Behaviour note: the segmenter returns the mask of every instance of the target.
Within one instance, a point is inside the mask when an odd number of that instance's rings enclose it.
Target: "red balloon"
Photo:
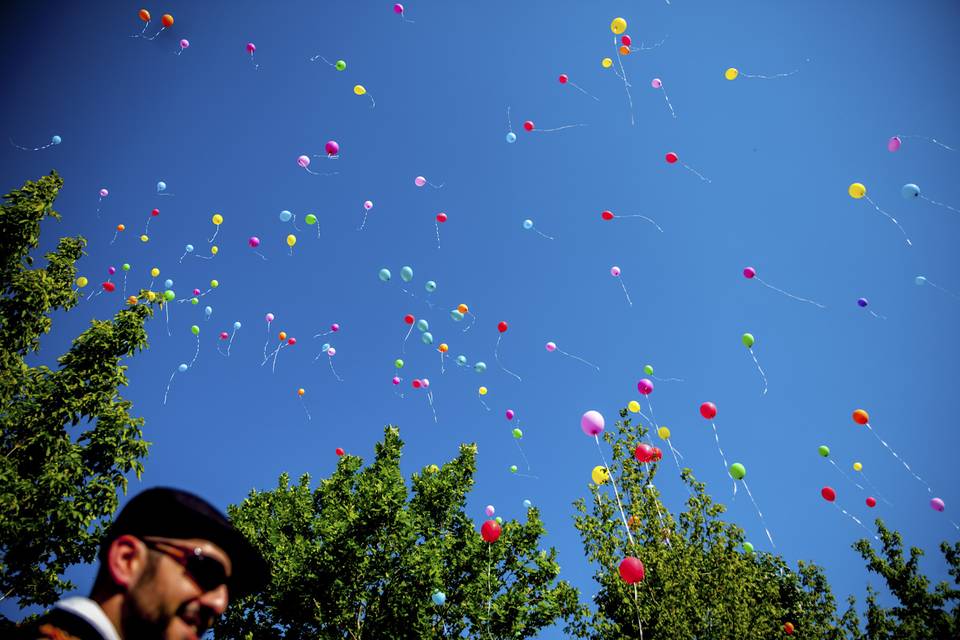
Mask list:
[[[229,338],[229,334],[228,333],[224,331],[219,334],[219,336],[221,340],[225,340]]]
[[[442,212],[436,215],[436,219],[439,223],[443,223],[447,221],[448,215]]]
[[[853,412],[852,416],[854,422],[860,425],[866,425],[869,421],[869,415],[864,409],[858,409]]]
[[[743,270],[743,274],[745,278],[750,279],[754,278],[756,275],[756,270],[752,267],[747,266]]]
[[[345,452],[343,448],[337,447],[335,450],[335,452],[337,456],[341,456],[345,455]]]
[[[504,321],[500,321],[498,324],[498,330],[501,334],[506,332],[508,328],[508,324]]]
[[[160,213],[159,209],[155,208],[151,211],[151,215],[155,217],[158,216],[159,216]]]
[[[418,379],[413,379],[412,384],[413,388],[415,388],[419,389],[422,385],[421,381]]]
[[[291,346],[295,345],[297,341],[296,340],[294,337],[290,337],[287,342],[289,346]]]
[[[502,532],[500,524],[495,520],[486,520],[481,528],[481,533],[483,540],[489,543],[497,542]]]
[[[717,409],[714,403],[710,402],[703,402],[700,407],[700,412],[702,416],[706,419],[711,420],[717,415]]]
[[[102,284],[103,289],[107,292],[112,292],[114,291],[116,287],[113,283],[108,281],[103,283]]]
[[[792,635],[794,631],[794,625],[790,622],[786,622],[783,627],[784,631],[787,635]]]
[[[412,314],[408,314],[404,316],[404,322],[409,325],[411,325],[415,322],[415,318]]]
[[[830,502],[835,501],[836,497],[836,493],[834,489],[828,486],[822,488],[821,493],[822,497],[826,500]]]
[[[678,155],[674,152],[668,152],[665,156],[666,162],[672,164],[677,162],[679,158],[678,159]]]
[[[637,558],[630,556],[626,556],[621,562],[618,569],[621,579],[628,584],[633,584],[644,580],[645,574],[644,564]]]
[[[523,123],[523,126],[525,130],[529,132],[534,130],[534,124],[532,121],[528,120]]]
[[[621,43],[626,46],[628,47],[631,45],[632,41],[631,37],[625,34],[621,36]]]
[[[604,210],[601,214],[601,216],[603,220],[608,221],[613,220],[615,216],[612,212],[608,210]]]
[[[634,455],[637,460],[642,463],[647,463],[654,459],[654,448],[650,445],[642,443],[635,448]]]
[[[877,503],[876,499],[871,496],[866,498],[866,505],[871,508],[875,507]]]
[[[661,449],[655,446],[653,448],[652,446],[653,452],[653,457],[654,461],[659,461],[662,459],[663,453]]]
[[[565,74],[561,74],[559,77],[559,82],[562,84],[566,84],[568,81],[568,76]]]

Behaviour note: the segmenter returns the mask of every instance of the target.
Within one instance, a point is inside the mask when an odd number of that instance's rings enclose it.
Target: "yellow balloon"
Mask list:
[[[213,224],[218,225],[222,224],[223,220],[223,216],[220,214],[215,214],[212,216],[212,220]]]
[[[612,66],[613,62],[611,58],[607,57],[602,59],[601,64],[603,68],[609,68]]]
[[[859,462],[854,462],[853,465],[853,469],[858,472],[862,470],[862,464]]]
[[[848,187],[848,192],[851,197],[855,199],[859,199],[863,198],[866,194],[866,187],[861,183],[853,183]]]
[[[156,298],[156,293],[152,291],[148,291],[147,293],[147,297],[149,301],[154,301]]]
[[[481,386],[478,391],[481,396],[486,395],[487,395],[488,391],[487,387],[483,386]]]
[[[141,242],[145,243],[149,241],[149,237],[145,234],[143,235],[141,235],[140,238]]]
[[[605,467],[601,466],[597,466],[593,468],[591,473],[591,477],[594,483],[598,485],[603,484],[609,480],[609,473]]]
[[[671,433],[668,427],[662,426],[658,430],[658,435],[661,439],[666,440],[670,439]]]
[[[355,85],[354,89],[354,93],[359,96],[365,95],[366,91],[365,86],[357,84],[359,85]]]
[[[155,278],[159,276],[160,272],[159,268],[155,267],[153,268],[152,268],[150,272],[151,276]]]
[[[218,280],[215,279],[210,281],[210,287],[212,288],[216,288],[220,285],[219,284]]]
[[[218,246],[215,245],[211,247],[211,252],[213,255],[217,255],[218,251],[219,251]]]
[[[84,276],[80,276],[76,281],[77,287],[81,288],[85,287],[88,283],[88,279]]]
[[[293,234],[289,234],[286,239],[287,244],[288,244],[291,248],[296,244],[297,240],[296,236]]]
[[[631,400],[628,404],[628,410],[633,413],[639,413],[641,408],[639,403],[635,400]]]
[[[739,73],[738,69],[734,68],[728,68],[725,72],[725,78],[730,81],[734,80],[738,77]]]
[[[627,21],[620,17],[616,17],[611,23],[610,28],[615,35],[619,35],[625,32],[627,28]]]

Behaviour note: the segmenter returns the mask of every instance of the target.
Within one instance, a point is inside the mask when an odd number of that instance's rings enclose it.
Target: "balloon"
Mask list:
[[[204,312],[206,316],[210,316],[212,314],[213,310],[211,306],[207,306],[204,308]]]
[[[865,503],[868,507],[873,508],[875,507],[877,503],[876,499],[871,496],[868,496],[865,501]]]
[[[789,621],[784,623],[783,627],[784,631],[787,635],[792,635],[794,631],[794,625],[790,622]]]
[[[404,317],[404,322],[409,325],[412,325],[415,321],[415,317],[411,314],[406,314]]]
[[[856,471],[861,471],[863,467],[862,463],[858,462],[854,462],[852,466],[852,468]]]
[[[868,306],[868,300],[865,298],[860,297],[857,301],[858,307],[859,305],[862,309]]]
[[[612,59],[610,58],[603,58],[601,62],[602,67],[605,68],[610,68],[612,65]]]
[[[85,276],[81,276],[77,278],[76,283],[79,288],[82,288],[88,285],[88,280]]]
[[[851,197],[855,199],[859,199],[863,198],[866,194],[866,187],[861,183],[853,183],[848,187],[848,192]]]
[[[346,454],[345,453],[344,449],[337,447],[335,450],[335,454],[338,456],[342,456]]]
[[[658,78],[654,78],[651,82],[651,87],[655,89],[659,89],[662,88],[662,81]]]
[[[892,136],[888,141],[887,147],[889,152],[893,153],[899,150],[901,146],[902,142],[901,138],[898,136]]]
[[[561,74],[558,79],[561,84],[566,84],[568,81],[568,76],[565,74]]]
[[[486,516],[491,517],[493,517],[495,513],[495,509],[493,505],[487,505],[485,508],[485,512]]]
[[[251,236],[248,240],[248,244],[251,248],[255,248],[259,246],[261,242],[260,239],[256,236]]]
[[[58,145],[62,142],[62,138],[58,135],[54,135],[51,139],[52,144],[57,145]]]
[[[645,443],[641,443],[635,449],[634,456],[640,463],[649,463],[654,457],[653,447]]]
[[[535,126],[533,122],[533,121],[528,120],[523,123],[523,127],[525,130],[529,132],[534,130]]]
[[[627,21],[620,17],[616,17],[618,18],[613,19],[610,26],[611,31],[616,35],[621,35],[626,31],[627,27]]]
[[[496,542],[500,537],[502,530],[500,525],[494,520],[488,520],[481,526],[481,534],[484,541],[488,543]]]
[[[311,162],[309,157],[305,155],[302,155],[297,158],[297,164],[303,168],[307,168]]]
[[[386,282],[390,280],[392,276],[391,272],[388,269],[384,268],[379,271],[378,276],[381,281]]]
[[[621,273],[621,269],[617,266],[615,265],[611,267],[610,272],[613,277],[619,277]]]
[[[711,420],[717,415],[717,409],[714,403],[710,402],[706,402],[701,404],[700,408],[700,412],[702,416],[706,419]]]
[[[372,209],[374,205],[372,201],[368,200],[366,200],[363,204],[363,208],[368,211]]]
[[[218,246],[215,245],[211,247],[211,254],[213,255],[217,255],[218,251],[219,251]]]
[[[478,362],[474,365],[474,369],[476,373],[481,373],[485,372],[487,367],[485,363],[481,361],[482,362]]]
[[[639,413],[641,408],[639,402],[635,401],[636,400],[631,400],[628,404],[628,410],[633,413]]]
[[[725,78],[731,81],[736,79],[739,75],[739,71],[735,68],[728,68],[725,72]]]
[[[424,332],[421,337],[423,343],[428,345],[433,343],[433,337],[431,333],[429,332]]]
[[[128,263],[124,263],[121,268],[125,271],[129,271],[131,269],[131,265]]]
[[[446,597],[444,593],[440,591],[437,591],[432,594],[431,598],[434,604],[438,606],[444,605],[446,601]]]
[[[248,43],[247,43],[245,48],[247,53],[251,55],[255,54],[256,48],[256,47],[254,43],[250,42]]]
[[[416,328],[422,332],[428,331],[429,327],[429,322],[425,319],[421,319],[416,322]]]
[[[854,422],[861,425],[866,425],[869,421],[869,414],[865,410],[861,409],[856,409],[852,415]]]
[[[325,150],[328,156],[334,156],[338,155],[340,147],[337,141],[333,140],[330,140],[325,143]]]
[[[223,223],[223,216],[220,214],[214,214],[212,217],[212,221],[214,225],[219,225]]]
[[[271,323],[275,318],[274,314],[268,312],[265,316],[265,320],[269,323]]]
[[[514,428],[512,431],[512,434],[515,439],[521,439],[523,435],[522,431],[518,428]]]
[[[654,389],[654,386],[652,381],[648,379],[641,379],[638,383],[637,387],[639,392],[644,395],[648,395],[652,393]]]
[[[416,176],[414,182],[417,187],[421,187],[425,186],[427,182],[424,176]]]
[[[622,580],[628,584],[634,584],[643,580],[645,576],[645,571],[643,563],[638,559],[634,557],[628,556],[621,561],[618,568],[619,574]]]
[[[234,330],[239,330],[242,326],[240,322],[238,321],[237,321],[233,323],[233,326]]]
[[[162,22],[163,27],[167,28],[171,27],[174,23],[174,17],[170,14],[164,14],[161,19],[161,24]]]
[[[145,22],[149,22],[151,19],[151,15],[149,11],[145,9],[141,9],[138,13],[140,19]]]
[[[679,159],[677,154],[674,152],[669,152],[665,154],[666,162],[670,164],[676,163]]]
[[[425,284],[425,289],[428,293],[432,293],[436,291],[437,287],[437,286],[436,282],[431,280],[432,281],[427,281]]]
[[[742,546],[745,552],[749,554],[753,554],[754,552],[754,546],[749,542],[744,542]]]
[[[112,275],[115,274],[116,270],[116,269],[114,266],[110,266],[108,269],[108,274]]]
[[[515,142],[517,138],[516,134],[511,131],[506,134],[506,141],[511,144]]]
[[[941,498],[935,497],[930,500],[930,505],[932,509],[939,512],[943,512],[945,509],[945,503]]]
[[[282,222],[286,222],[290,221],[293,215],[290,211],[284,210],[279,213],[279,218]]]
[[[413,277],[413,272],[412,268],[408,266],[405,266],[401,268],[400,274],[401,278],[404,282],[410,282]]]
[[[630,47],[626,46],[627,45],[623,45],[619,47],[619,53],[622,55],[627,55],[631,52]]]
[[[501,334],[506,332],[508,328],[508,324],[504,321],[500,321],[497,326],[498,330]]]
[[[483,396],[487,395],[488,391],[487,387],[483,386],[480,386],[478,390],[479,395]]]
[[[99,192],[99,195],[101,198],[106,197],[109,195],[109,191],[105,188],[101,188]]]
[[[403,368],[405,362],[401,359],[396,359],[394,363],[395,368],[399,369]]]
[[[654,373],[654,369],[652,365],[648,364],[644,366],[644,373],[647,375],[651,375],[651,377]]]
[[[621,43],[624,45],[629,47],[632,43],[632,38],[628,35],[625,35],[621,36]]]
[[[547,342],[545,346],[545,347],[548,352],[553,352],[555,351],[557,347],[555,343],[553,342]]]
[[[508,421],[512,420],[515,416],[515,412],[511,409],[507,409],[505,413],[505,416]]]
[[[442,212],[441,212],[436,215],[436,218],[437,222],[441,223],[445,223],[447,221],[448,217],[446,213]]]
[[[920,196],[920,188],[915,184],[909,183],[904,185],[901,189],[901,194],[904,199],[912,199]]]
[[[526,499],[523,502],[523,506],[528,509],[532,506],[532,504],[530,500]]]
[[[830,450],[828,446],[824,445],[820,445],[818,448],[818,452],[820,456],[824,457],[828,457],[830,453]]]
[[[336,355],[336,350],[334,347],[330,347],[326,350],[327,356],[332,357]]]
[[[141,242],[145,243],[149,241],[149,236],[145,234],[144,234],[140,236],[140,238]]]
[[[926,278],[923,276],[916,276],[915,279],[915,283],[917,286],[921,286],[926,283]]]
[[[601,466],[597,466],[593,468],[591,474],[591,478],[596,485],[601,485],[608,481],[610,477],[609,473],[605,467]]]
[[[163,298],[167,301],[173,301],[175,298],[175,292],[169,289],[163,292]]]
[[[530,219],[526,219],[522,222],[522,226],[524,230],[529,230],[533,228],[533,221]]]
[[[181,39],[179,43],[181,50],[187,49],[190,45],[189,41],[186,39]],[[162,191],[166,188],[164,184],[164,189],[159,189],[158,187],[158,191]],[[159,183],[162,184],[164,183]]]
[[[502,517],[498,516],[495,519],[496,522],[501,525],[503,524],[503,520]]]
[[[836,497],[836,493],[834,489],[828,486],[822,488],[821,493],[822,497],[829,502],[835,501]]]
[[[194,251],[194,247],[192,244],[189,244],[185,245],[185,251],[188,253],[190,253]]]
[[[151,276],[155,278],[155,277],[159,276],[160,272],[159,268],[155,267],[151,269]]]
[[[746,474],[746,470],[744,465],[740,463],[733,463],[730,467],[729,472],[732,477],[736,480],[742,480]]]
[[[584,413],[581,418],[581,428],[584,433],[589,436],[596,436],[604,430],[605,426],[605,421],[603,417],[598,411],[591,410]]]
[[[189,367],[186,363],[180,363],[177,368],[180,373],[183,373],[187,371]]]
[[[743,274],[745,278],[750,279],[754,278],[756,275],[756,270],[752,267],[745,267],[743,270]]]
[[[292,248],[296,243],[297,241],[297,237],[293,234],[289,234],[286,239],[286,244],[287,242],[288,246]]]
[[[317,218],[315,214],[309,213],[307,214],[306,214],[304,218],[304,222],[309,225],[311,225],[316,224],[318,219]]]
[[[158,192],[160,192],[165,191],[167,186],[165,182],[161,181],[159,181],[156,186]],[[183,42],[185,42],[185,39],[184,41],[181,41],[181,47]],[[185,48],[187,47],[182,47]]]
[[[658,435],[662,440],[667,440],[671,437],[671,433],[669,428],[665,426],[660,426],[658,429]]]
[[[302,397],[305,393],[305,389],[301,388],[300,387],[297,391],[298,396]]]
[[[200,327],[196,325],[192,325],[191,328],[191,332],[195,335],[199,335],[200,331]]]
[[[354,93],[359,96],[365,95],[366,91],[366,90],[364,86],[357,84],[359,85],[355,85],[354,89]]]
[[[125,230],[125,225],[121,224],[118,224],[116,228],[117,230],[121,232]]]
[[[468,306],[462,303],[458,305],[457,310],[458,311],[462,314],[466,314],[469,310]]]
[[[219,335],[220,339],[223,340],[227,340],[229,337],[229,333],[225,331],[222,331]]]
[[[343,60],[337,60],[335,64],[335,66],[336,70],[340,71],[344,71],[346,69],[347,65],[345,61]]]

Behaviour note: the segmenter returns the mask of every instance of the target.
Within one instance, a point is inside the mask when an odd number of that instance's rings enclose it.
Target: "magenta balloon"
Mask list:
[[[935,510],[942,513],[945,509],[945,504],[943,500],[936,497],[930,500],[930,506]]]
[[[651,82],[651,84],[652,88],[656,89],[660,89],[662,86],[662,81],[658,78],[654,78]]]
[[[507,409],[505,413],[505,416],[507,420],[512,420],[515,416],[515,412],[511,409]]]
[[[189,47],[190,45],[189,41],[186,39],[181,39],[179,44],[181,48],[181,49],[185,49]]]
[[[393,376],[392,383],[395,385],[399,385],[400,383],[400,378],[395,376],[394,378]]]
[[[743,269],[743,274],[745,278],[750,279],[754,278],[756,275],[756,270],[752,267],[747,267]]]
[[[605,421],[602,415],[597,411],[591,410],[584,413],[581,419],[581,428],[584,433],[589,436],[596,436],[605,430]]]
[[[648,379],[641,379],[638,383],[637,387],[639,392],[644,395],[648,395],[654,391],[654,385],[652,381]]]
[[[617,266],[612,266],[610,270],[611,275],[615,277],[619,277],[621,273],[621,269]]]
[[[309,166],[311,161],[309,157],[305,155],[302,155],[297,158],[297,163],[300,167],[305,168]]]
[[[335,140],[331,140],[325,143],[325,150],[328,155],[331,156],[337,155],[339,152],[339,145]]]
[[[105,197],[109,196],[109,191],[105,188],[104,188],[99,191],[100,198]]]
[[[110,266],[108,269],[108,274],[112,275],[116,273],[116,269],[114,266]]]
[[[248,244],[251,248],[255,248],[259,246],[261,242],[259,238],[256,236],[251,236],[248,240]]]
[[[898,136],[892,136],[888,141],[888,151],[892,153],[897,151],[900,149],[902,142],[901,138]]]
[[[254,43],[251,42],[246,44],[246,51],[251,55],[255,52],[256,48],[256,47]]]
[[[274,314],[270,313],[265,314],[265,318],[268,323],[272,322],[275,318]]]
[[[363,205],[364,209],[370,211],[373,207],[373,202],[369,200],[368,200],[363,203]]]
[[[398,14],[402,15],[404,11],[404,8],[402,4],[398,3],[396,3],[393,8],[394,12]]]
[[[340,327],[338,323],[333,323],[330,328],[331,328],[331,331],[335,332],[339,331]]]
[[[332,356],[336,355],[336,350],[334,347],[330,347],[327,351],[327,355],[331,357],[334,357]]]
[[[546,350],[549,352],[553,352],[557,349],[557,345],[553,342],[547,342],[545,346]]]

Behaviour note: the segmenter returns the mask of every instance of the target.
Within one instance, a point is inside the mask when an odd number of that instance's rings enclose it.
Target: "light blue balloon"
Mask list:
[[[52,144],[57,145],[59,145],[62,141],[61,137],[58,135],[54,135],[51,140]]]
[[[157,182],[157,191],[160,192],[165,191],[167,187],[166,183],[162,181]]]
[[[474,366],[474,370],[478,373],[482,373],[486,371],[487,365],[483,362],[477,362]]]
[[[511,144],[515,142],[517,138],[516,134],[512,132],[510,132],[506,134],[506,142]]]
[[[459,366],[464,366],[467,364],[467,360],[466,356],[462,355],[458,355],[456,359],[456,364]]]
[[[381,281],[386,282],[390,280],[392,276],[391,272],[387,268],[383,268],[379,271],[378,276]]]
[[[436,591],[431,596],[432,600],[435,605],[440,606],[444,605],[446,601],[446,597],[444,593],[440,591]]]
[[[926,284],[927,280],[924,276],[916,276],[915,280],[915,284],[918,286],[922,286],[922,285]]]
[[[920,189],[916,184],[908,183],[903,186],[901,190],[901,194],[903,198],[909,200],[920,196]]]
[[[408,266],[403,266],[400,273],[401,279],[405,282],[410,282],[413,277],[413,272],[412,268]]]
[[[454,321],[460,321],[464,319],[464,314],[462,313],[457,309],[453,309],[450,313],[451,317]]]
[[[242,326],[240,322],[238,321],[237,321],[233,324],[233,328],[238,331],[241,327]]]
[[[328,343],[324,343],[321,347],[321,352],[325,352],[329,350],[331,347],[332,346]]]
[[[283,222],[287,222],[291,220],[292,216],[291,212],[287,210],[282,210],[279,215],[279,219]]]
[[[204,310],[205,315],[208,317],[212,315],[213,310],[211,306],[206,306]]]
[[[437,285],[435,281],[430,280],[425,283],[425,289],[428,293],[432,293],[436,291],[437,287]]]
[[[532,502],[528,499],[525,499],[523,502],[523,506],[528,509],[532,506]]]
[[[194,250],[194,246],[191,244],[187,244],[185,247],[185,251],[188,253],[193,252]]]
[[[416,328],[422,332],[428,331],[429,327],[429,323],[425,319],[421,319],[416,322]]]
[[[171,279],[166,279],[164,283],[164,288],[167,289],[172,289],[174,285],[174,281]]]
[[[534,225],[532,220],[531,219],[527,219],[523,221],[522,225],[525,230],[530,230],[532,229]]]
[[[433,337],[431,333],[429,332],[424,332],[422,335],[422,340],[424,344],[428,344],[428,345],[433,343]]]
[[[180,373],[183,373],[187,371],[189,367],[186,363],[181,363],[177,368]]]

